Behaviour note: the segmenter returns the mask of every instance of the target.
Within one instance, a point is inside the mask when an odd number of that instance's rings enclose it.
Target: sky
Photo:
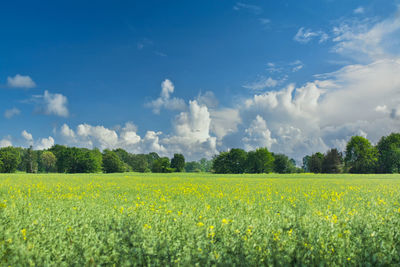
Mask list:
[[[92,148],[111,149],[121,147],[132,153],[156,152],[161,155],[170,157],[175,153],[183,153],[187,160],[197,160],[203,157],[210,158],[219,152],[234,148],[249,150],[265,147],[276,153],[284,153],[301,163],[302,156],[335,147],[344,152],[349,137],[360,134],[375,144],[381,136],[400,131],[400,1],[379,0],[231,1],[225,0],[175,1],[4,1],[0,5],[0,147],[12,145],[45,150],[55,144]]]

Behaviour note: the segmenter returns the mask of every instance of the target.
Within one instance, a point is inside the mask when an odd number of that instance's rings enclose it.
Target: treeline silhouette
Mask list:
[[[146,154],[132,154],[120,148],[112,150],[107,149],[102,152],[98,149],[89,149],[85,148],[69,147],[61,145],[56,145],[46,150],[34,150],[33,148],[9,147],[0,148],[0,172],[5,173],[12,173],[18,171],[30,173],[58,172],[59,173],[94,173],[103,172],[107,173],[136,171],[137,172],[147,172],[166,173],[187,171],[188,172],[209,172],[212,164],[211,161],[204,158],[198,161],[186,162],[183,154],[174,154],[174,158],[160,157],[157,153],[153,152]]]
[[[375,147],[369,140],[361,136],[354,136],[348,141],[345,152],[340,152],[335,148],[328,150],[325,154],[318,152],[304,157],[302,167],[297,167],[294,160],[283,154],[278,154],[271,152],[266,148],[260,148],[247,152],[242,149],[236,148],[221,152],[210,160],[204,158],[198,161],[185,162],[183,154],[174,154],[173,158],[161,157],[155,152],[147,154],[132,154],[120,148],[112,150],[107,149],[102,152],[98,149],[79,148],[56,145],[46,150],[36,150],[32,148],[8,147],[0,148],[0,173],[10,173],[18,171],[24,171],[29,173],[46,172],[71,173],[92,173],[103,172],[107,173],[135,171],[140,172],[168,173],[175,172],[209,172],[225,174],[231,173],[235,174],[246,173],[298,173],[302,172],[325,173],[400,173],[400,133],[394,133],[381,138]]]

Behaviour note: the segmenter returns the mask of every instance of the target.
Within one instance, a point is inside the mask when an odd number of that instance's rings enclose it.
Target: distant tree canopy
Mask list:
[[[21,162],[21,158],[20,153],[18,149],[13,147],[6,147],[0,149],[0,160],[1,164],[0,165],[0,172],[7,173],[12,173],[16,171],[18,166]]]
[[[227,152],[222,152],[213,158],[212,170],[216,173],[267,173],[271,172],[288,173],[300,171],[295,165],[294,160],[290,159],[286,156],[282,154],[274,154],[269,152],[267,148],[260,148],[253,151],[247,152],[241,149],[232,149]]]
[[[174,156],[171,160],[171,168],[173,168],[178,172],[182,172],[184,170],[185,166],[185,159],[183,155],[181,154],[174,154]]]
[[[117,154],[116,152],[108,150],[104,150],[103,153],[102,158],[103,166],[103,170],[105,173],[109,173],[124,172],[126,169],[124,163]]]
[[[377,145],[378,155],[378,166],[377,171],[381,173],[400,173],[400,133],[393,133],[388,136],[381,138]]]
[[[280,173],[312,172],[317,173],[341,173],[345,172],[356,173],[400,173],[400,133],[393,133],[381,138],[375,147],[368,139],[360,136],[352,136],[347,144],[345,152],[340,152],[334,147],[323,154],[319,152],[304,156],[301,169],[297,167],[294,160],[283,154],[273,153],[266,148],[258,148],[248,152],[239,148],[235,148],[221,152],[210,160],[203,158],[198,161],[192,161],[186,162],[183,154],[175,153],[171,160],[167,157],[160,157],[155,151],[148,154],[132,154],[121,148],[110,150],[89,149],[85,148],[69,147],[62,145],[55,145],[45,150],[34,150],[33,148],[7,147],[0,148],[0,173],[10,173],[18,171],[24,171],[29,173],[44,172],[77,173],[89,173],[104,172],[108,173],[129,171],[166,173],[173,172],[206,172],[239,174],[244,173],[267,173],[271,172]]]

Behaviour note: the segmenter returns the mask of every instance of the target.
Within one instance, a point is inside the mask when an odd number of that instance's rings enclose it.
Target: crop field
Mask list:
[[[201,174],[149,174],[126,173],[122,174],[79,174],[75,175],[59,174],[0,174],[0,266],[31,265],[75,265],[80,266],[103,265],[261,265],[298,265],[302,264],[349,265],[383,265],[400,263],[400,175],[322,175],[304,174],[282,175],[223,175]]]

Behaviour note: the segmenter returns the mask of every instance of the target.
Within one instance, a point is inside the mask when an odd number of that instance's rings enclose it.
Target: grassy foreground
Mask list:
[[[112,265],[214,265],[296,265],[301,264],[358,265],[375,265],[400,264],[400,175],[314,175],[310,174],[274,175],[146,174],[129,173],[125,174],[81,174],[77,175],[59,174],[38,175],[26,174],[0,174],[0,265]]]

